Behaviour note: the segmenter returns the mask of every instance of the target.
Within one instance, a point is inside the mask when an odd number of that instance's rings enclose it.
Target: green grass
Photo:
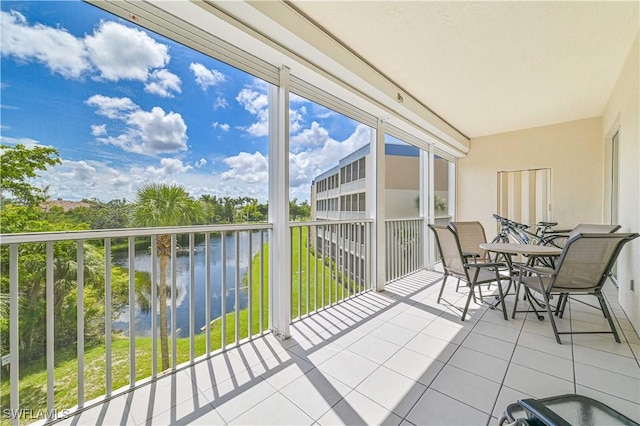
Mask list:
[[[341,269],[336,270],[336,264],[328,258],[322,259],[319,255],[316,259],[313,248],[309,250],[306,243],[308,234],[308,228],[295,228],[292,233],[292,297],[291,310],[293,319],[304,315],[348,297],[349,295],[361,290],[360,286],[354,282],[343,277]]]
[[[307,228],[298,228],[293,232],[292,241],[293,250],[292,259],[293,280],[292,285],[292,318],[306,314],[348,296],[348,290],[341,285],[342,274],[335,271],[335,264],[327,259],[316,259],[311,252],[307,266],[308,250],[306,246]],[[76,347],[72,345],[55,349],[54,400],[56,409],[65,409],[77,405],[78,367]],[[234,311],[225,316],[225,338],[228,345],[249,337],[248,316],[250,308],[252,314],[251,335],[260,333],[260,254],[254,257],[251,267],[252,273],[251,288],[252,296],[250,305],[239,312],[239,333],[236,339],[236,315]],[[20,408],[46,410],[47,379],[46,358],[20,366]],[[96,344],[85,348],[84,363],[85,402],[105,394],[105,344]],[[112,389],[116,390],[129,384],[129,337],[115,332],[112,336]],[[152,341],[150,337],[136,337],[135,342],[136,381],[152,376]],[[263,331],[269,329],[268,315],[268,271],[269,247],[266,243],[263,248]],[[10,387],[8,375],[5,369],[0,384],[0,411],[10,407]],[[221,348],[222,336],[222,317],[211,323],[211,351]],[[187,337],[177,339],[177,364],[188,362],[190,355],[190,343]],[[195,356],[205,355],[206,350],[206,334],[202,333],[194,336]],[[0,416],[0,426],[8,425],[10,420]],[[354,283],[350,282],[351,289],[356,288]],[[309,306],[307,310],[307,292],[309,297]],[[307,274],[311,280],[307,287]],[[316,293],[316,270],[318,277]],[[158,364],[161,357],[158,349]],[[298,310],[298,299],[301,303]]]

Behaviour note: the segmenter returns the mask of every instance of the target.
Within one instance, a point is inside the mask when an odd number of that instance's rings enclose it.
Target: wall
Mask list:
[[[640,35],[637,35],[604,112],[602,120],[602,143],[606,154],[610,152],[610,140],[615,130],[620,128],[619,141],[619,222],[622,227],[619,232],[640,232],[640,65]],[[640,241],[636,239],[622,251],[618,263],[619,301],[634,327],[636,332],[640,332]],[[605,155],[604,159],[605,203],[609,202],[608,193],[610,182],[608,172],[610,168],[610,155]],[[635,280],[635,291],[630,290],[630,279]],[[608,210],[602,216],[608,219]]]
[[[467,157],[459,159],[457,165],[457,220],[479,220],[484,225],[488,238],[492,238],[497,229],[495,220],[491,217],[497,207],[497,172],[504,171],[543,168],[551,168],[551,218],[563,228],[571,228],[580,223],[601,223],[603,213],[602,202],[603,192],[602,133],[601,118],[598,117],[471,139],[471,149]]]
[[[385,187],[388,191],[390,189],[407,190],[419,190],[419,157],[410,157],[390,155],[385,155],[385,167],[386,171],[385,180]]]

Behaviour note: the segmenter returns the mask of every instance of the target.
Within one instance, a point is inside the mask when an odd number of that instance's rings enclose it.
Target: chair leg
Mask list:
[[[608,321],[613,334],[615,339],[617,343],[621,343],[620,339],[610,314],[603,296],[599,291],[596,295],[599,301],[602,308],[604,314]]]
[[[562,299],[562,305],[559,311],[559,317],[562,318],[563,318],[564,310],[565,312],[567,302],[569,298],[568,294],[564,294],[564,296]]]
[[[555,321],[553,313],[551,309],[549,298],[546,292],[542,292],[543,298],[545,302],[546,307],[548,314],[549,319],[553,329],[554,334],[558,343],[562,344]]]
[[[460,279],[458,278],[456,286],[456,292],[458,292],[459,291]]]
[[[512,319],[515,319],[519,295],[521,284],[521,276],[520,276],[516,285],[514,305],[512,313]]]
[[[443,280],[439,294],[437,299],[437,303],[440,303],[445,286],[446,280],[447,282],[448,275],[445,274],[443,278]]]
[[[554,310],[554,315],[557,316],[559,315],[565,295],[564,293],[560,293],[559,296],[555,311]]]
[[[464,321],[472,298],[475,298],[475,286],[473,283],[469,283],[470,290],[465,305],[464,309],[462,314],[461,321]]]
[[[508,320],[506,307],[504,295],[502,288],[500,277],[498,272],[496,268],[496,277],[501,306],[502,306],[502,309],[504,320]]]

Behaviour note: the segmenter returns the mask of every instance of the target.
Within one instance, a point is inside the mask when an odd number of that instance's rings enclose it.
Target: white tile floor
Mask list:
[[[443,296],[450,304],[436,304],[440,274],[423,271],[389,285],[385,292],[365,294],[293,324],[290,339],[280,342],[271,336],[262,337],[134,390],[62,421],[66,424],[185,424],[274,425],[397,424],[410,425],[452,424],[479,425],[496,424],[506,405],[524,397],[542,397],[566,393],[578,393],[597,398],[640,423],[640,339],[615,301],[615,287],[607,290],[623,343],[617,345],[611,335],[564,335],[562,345],[556,343],[549,323],[521,313],[515,320],[504,321],[501,312],[475,305],[468,320],[461,323],[458,309],[463,306],[466,290],[456,293],[452,285]],[[558,327],[583,330],[606,327],[605,319],[592,309],[573,301]]]

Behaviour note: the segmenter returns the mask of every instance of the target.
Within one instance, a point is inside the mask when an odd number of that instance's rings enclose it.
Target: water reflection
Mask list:
[[[227,313],[235,310],[236,264],[239,269],[239,308],[244,309],[247,305],[246,274],[253,258],[260,250],[260,232],[241,232],[239,236],[238,258],[236,258],[236,242],[233,234],[226,234],[226,287],[224,295]],[[152,267],[152,258],[149,250],[138,250],[134,259],[135,271],[146,273],[137,278],[135,315],[136,335],[151,335],[151,294],[150,279]],[[189,322],[190,268],[188,247],[178,250],[175,263],[175,288],[177,337],[187,337],[189,333]],[[200,242],[195,247],[194,254],[195,334],[201,333],[200,329],[206,325],[206,279],[206,260],[205,242]],[[210,304],[211,308],[210,317],[212,321],[222,315],[222,251],[220,234],[210,236],[210,281],[211,289]],[[127,307],[113,324],[113,328],[128,335],[129,321],[129,311]],[[171,324],[172,304],[171,290],[173,273],[172,268],[174,263],[170,261],[167,276],[168,295],[167,300],[169,325]],[[114,255],[114,264],[127,268],[129,267],[129,259],[126,253]],[[249,234],[252,239],[252,253],[249,255]],[[159,280],[159,269],[156,274]]]

